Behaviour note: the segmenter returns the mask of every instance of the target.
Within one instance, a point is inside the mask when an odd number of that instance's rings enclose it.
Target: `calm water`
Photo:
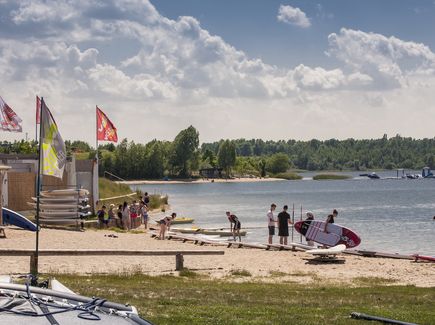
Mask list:
[[[276,202],[278,212],[285,203],[291,208],[295,203],[295,220],[300,220],[301,204],[304,212],[310,210],[314,212],[316,219],[324,219],[335,207],[339,212],[336,222],[353,230],[361,236],[362,242],[359,248],[373,250],[404,253],[417,253],[435,255],[435,195],[435,179],[419,180],[379,180],[353,179],[338,181],[315,181],[309,180],[248,183],[165,184],[161,185],[139,185],[132,188],[153,193],[168,194],[172,210],[183,216],[195,217],[195,224],[201,227],[229,227],[224,211],[229,210],[238,216],[242,224],[242,228],[264,226],[264,229],[250,229],[245,240],[255,242],[265,242],[267,237],[266,213],[271,203]],[[293,241],[300,241],[300,235],[295,232]],[[386,176],[396,176],[391,174]]]

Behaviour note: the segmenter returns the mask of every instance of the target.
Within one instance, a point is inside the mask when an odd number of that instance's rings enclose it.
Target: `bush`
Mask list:
[[[282,173],[287,171],[289,167],[289,162],[290,164],[289,158],[286,154],[282,153],[278,153],[273,155],[268,159],[266,166],[266,170],[270,172],[275,174],[278,173]]]
[[[289,180],[299,180],[303,177],[295,173],[290,172],[286,172],[284,173],[280,173],[273,175],[275,178],[279,178]]]
[[[313,180],[341,180],[348,179],[351,177],[347,175],[328,174],[318,174],[313,177]]]

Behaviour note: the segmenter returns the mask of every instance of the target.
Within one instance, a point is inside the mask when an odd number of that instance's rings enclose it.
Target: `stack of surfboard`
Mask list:
[[[91,214],[88,199],[89,192],[84,189],[63,189],[61,190],[40,191],[40,195],[39,214],[41,224],[50,225],[77,225],[80,219],[85,218]],[[37,206],[37,198],[32,197],[32,202],[27,203],[36,210]]]

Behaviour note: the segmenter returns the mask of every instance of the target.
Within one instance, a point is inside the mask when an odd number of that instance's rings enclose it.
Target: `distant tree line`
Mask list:
[[[256,139],[221,140],[216,142],[199,144],[199,132],[191,126],[177,134],[173,141],[161,141],[155,139],[143,145],[124,139],[117,145],[111,143],[99,146],[100,172],[102,176],[107,171],[125,179],[160,179],[164,177],[175,177],[186,178],[198,175],[198,171],[203,168],[222,168],[225,176],[259,176],[276,175],[294,169],[317,171],[324,170],[355,170],[403,168],[408,169],[419,169],[425,166],[435,169],[435,139],[416,139],[398,136],[388,138],[386,134],[381,139],[359,140],[352,139],[342,140],[333,139],[322,141],[318,140],[302,141],[291,140],[267,141]],[[37,153],[37,141],[0,142],[0,153]],[[65,141],[68,154],[74,153],[78,159],[95,158],[95,149],[84,141]]]
[[[389,169],[400,168],[419,169],[425,166],[435,168],[435,138],[429,139],[416,139],[398,136],[390,138],[385,135],[381,139],[359,140],[352,139],[340,140],[333,139],[322,141],[314,139],[309,141],[284,140],[274,141],[264,141],[260,139],[241,139],[233,140],[238,158],[244,157],[244,164],[253,160],[264,159],[269,162],[270,168],[275,169],[285,160],[283,154],[287,157],[291,168],[316,171],[317,170],[344,170]],[[201,150],[216,152],[223,140],[216,142],[202,144]]]

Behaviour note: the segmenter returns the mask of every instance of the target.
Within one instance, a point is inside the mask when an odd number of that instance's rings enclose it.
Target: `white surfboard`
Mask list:
[[[76,196],[74,197],[81,196],[87,196],[89,195],[89,191],[85,189],[64,189],[60,190],[55,190],[41,191],[41,195],[47,197],[56,197],[61,196],[59,197],[68,196]]]
[[[339,254],[343,252],[346,248],[347,247],[343,244],[339,244],[339,245],[332,247],[324,249],[314,249],[307,251],[309,253],[314,255],[325,256],[330,256]]]
[[[73,204],[67,203],[69,204],[61,203],[58,204],[54,203],[40,203],[40,207],[39,205],[40,210],[72,210],[70,209],[76,210],[82,207],[76,203],[77,204]],[[37,205],[36,203],[32,202],[28,202],[29,205],[36,209]]]

